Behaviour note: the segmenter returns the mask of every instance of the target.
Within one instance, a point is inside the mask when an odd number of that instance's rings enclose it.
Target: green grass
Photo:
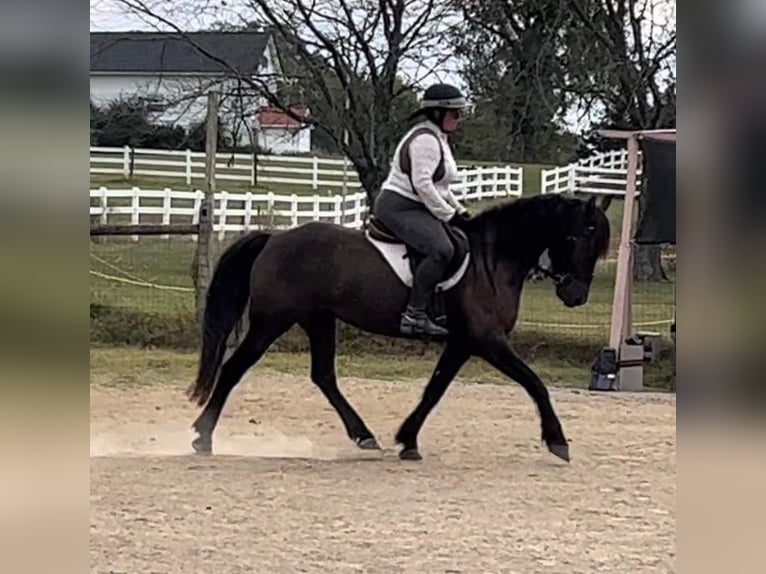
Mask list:
[[[168,384],[185,386],[192,382],[196,374],[198,356],[196,352],[159,349],[140,349],[133,347],[105,347],[95,346],[90,349],[90,384],[127,387]],[[339,377],[353,377],[423,384],[430,375],[438,357],[436,351],[418,356],[398,356],[375,354],[338,354],[336,366]],[[528,363],[547,385],[586,388],[589,383],[589,371],[580,364],[562,359],[534,358]],[[254,368],[253,372],[283,373],[306,376],[308,385],[310,357],[308,353],[269,351]],[[481,360],[472,358],[460,372],[458,379],[474,383],[509,384],[510,380]],[[645,366],[645,385],[652,390],[666,388],[672,373],[669,360]]]
[[[197,345],[197,326],[194,320],[194,297],[190,270],[195,247],[191,240],[179,238],[168,240],[142,238],[138,243],[126,238],[111,238],[102,242],[91,242],[91,270],[109,277],[90,275],[91,343],[98,345],[132,345],[140,347],[195,349]],[[557,298],[549,281],[528,282],[523,293],[518,327],[514,332],[515,345],[547,380],[561,385],[575,380],[586,385],[590,362],[598,348],[608,344],[615,262],[601,262],[598,267],[588,304],[569,310]],[[436,359],[437,347],[429,344],[378,337],[362,333],[343,325],[339,337],[339,366],[345,366],[348,371],[373,378],[421,378],[427,376]],[[658,331],[663,334],[667,348],[670,344],[667,324],[641,326],[645,322],[664,322],[674,317],[674,284],[635,284],[633,294],[633,316],[636,330]],[[306,371],[308,358],[305,336],[295,328],[274,345],[275,353],[263,364],[287,372]],[[647,384],[663,387],[669,379],[669,361],[647,368]],[[491,370],[473,366],[466,372],[492,380]],[[156,285],[152,287],[139,286],[129,281],[141,281]],[[162,289],[157,286],[186,288],[186,292]]]
[[[193,286],[191,272],[195,249],[195,243],[190,238],[175,238],[168,240],[144,238],[135,243],[128,238],[110,238],[101,242],[91,242],[91,276],[90,286],[92,302],[100,305],[118,307],[168,316],[176,316],[193,312],[194,306]],[[608,261],[599,261],[588,304],[583,307],[568,309],[557,299],[549,281],[527,283],[522,298],[520,328],[527,328],[539,324],[545,324],[544,330],[549,330],[598,336],[607,333],[610,320],[616,262],[612,259],[617,253],[613,250]],[[635,323],[669,320],[674,315],[674,283],[664,283],[636,283],[633,290],[633,312]],[[149,283],[156,287],[138,286],[134,281]],[[162,287],[180,287],[189,291],[166,289]],[[219,253],[226,244],[215,243]]]

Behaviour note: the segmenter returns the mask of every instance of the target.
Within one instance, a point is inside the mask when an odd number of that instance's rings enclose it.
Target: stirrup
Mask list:
[[[441,337],[449,335],[447,329],[437,324],[430,319],[426,312],[422,311],[415,311],[408,309],[402,316],[400,324],[400,330],[403,334],[410,335],[427,335]]]

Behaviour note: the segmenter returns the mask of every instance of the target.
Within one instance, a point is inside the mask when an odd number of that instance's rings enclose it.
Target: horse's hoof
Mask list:
[[[381,450],[379,445],[374,437],[368,437],[368,438],[357,440],[356,443],[359,448],[365,450]]]
[[[567,462],[570,462],[569,448],[567,444],[556,443],[552,444],[548,444],[548,448],[551,453]]]
[[[194,449],[195,453],[207,455],[212,454],[212,441],[210,437],[200,436],[193,440],[192,445]]]
[[[406,448],[401,451],[399,455],[400,460],[404,460],[417,461],[422,460],[422,457],[416,448]]]

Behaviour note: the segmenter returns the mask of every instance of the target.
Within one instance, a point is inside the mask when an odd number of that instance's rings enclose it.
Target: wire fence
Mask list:
[[[168,238],[144,238],[139,242],[132,242],[129,237],[93,238],[90,249],[90,303],[102,312],[113,312],[119,317],[140,321],[149,320],[154,326],[150,338],[163,339],[163,328],[172,331],[182,324],[186,329],[195,330],[194,316],[195,306],[192,270],[196,244],[181,235]],[[557,298],[552,283],[546,279],[530,279],[524,288],[517,327],[518,336],[530,341],[552,342],[561,341],[593,350],[608,343],[617,254],[612,252],[607,259],[598,263],[588,302],[583,307],[568,308]],[[675,256],[669,248],[663,256],[663,267],[670,280],[658,283],[635,283],[632,294],[633,326],[635,331],[657,332],[663,339],[670,339],[670,325],[674,322],[675,306]],[[218,255],[236,236],[228,235],[224,240],[214,242]],[[125,341],[109,342],[127,342],[138,335],[128,330]]]

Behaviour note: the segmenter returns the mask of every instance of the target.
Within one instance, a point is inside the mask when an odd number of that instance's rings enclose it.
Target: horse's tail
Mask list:
[[[254,262],[265,246],[271,235],[263,232],[249,234],[239,239],[224,251],[217,264],[207,294],[202,329],[202,347],[196,382],[191,385],[187,391],[190,401],[196,401],[199,406],[204,406],[213,391],[218,371],[224,356],[228,337],[242,317],[249,299],[249,277]]]

